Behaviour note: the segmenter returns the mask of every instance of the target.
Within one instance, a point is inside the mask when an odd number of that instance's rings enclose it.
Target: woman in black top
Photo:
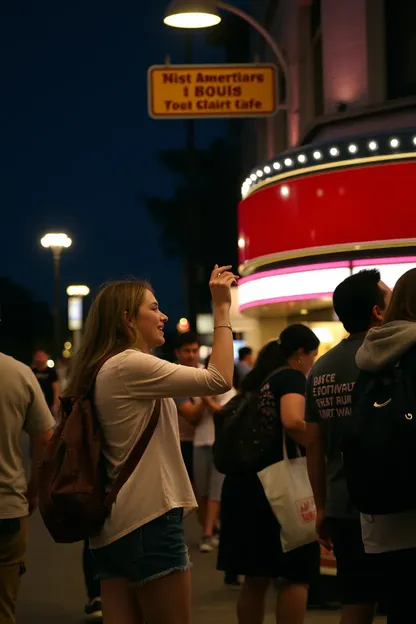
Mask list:
[[[245,578],[237,608],[239,624],[263,624],[266,592],[272,580],[280,579],[284,580],[277,603],[276,616],[278,624],[302,624],[305,617],[309,582],[319,569],[319,547],[317,542],[283,554],[280,538],[280,526],[273,513],[257,475],[249,476],[227,476],[224,482],[221,504],[221,532],[218,563],[219,570],[231,570]],[[285,328],[278,341],[272,341],[263,348],[259,355],[255,366],[242,383],[241,392],[260,391],[266,379],[275,370],[283,366],[289,367],[278,372],[266,382],[280,411],[276,424],[280,440],[284,429],[288,435],[287,442],[288,457],[292,458],[297,456],[297,445],[306,446],[306,424],[304,418],[305,404],[306,376],[314,363],[319,345],[319,339],[307,326],[296,324]],[[270,458],[269,466],[282,458],[282,442]]]

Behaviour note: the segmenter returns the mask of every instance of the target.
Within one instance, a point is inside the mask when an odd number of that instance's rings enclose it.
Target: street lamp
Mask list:
[[[73,353],[76,354],[79,348],[81,339],[81,333],[83,325],[83,297],[87,296],[90,292],[89,286],[84,285],[72,285],[67,287],[68,303],[68,329],[73,332]]]
[[[180,28],[202,28],[214,26],[221,22],[221,17],[216,6],[216,2],[207,0],[203,1],[191,0],[176,0],[170,4],[164,18],[164,23],[170,26]]]
[[[54,276],[54,343],[55,357],[59,357],[60,347],[60,262],[62,250],[71,246],[72,240],[64,233],[48,233],[40,240],[42,247],[52,249],[53,256]]]
[[[173,0],[168,6],[165,12],[164,23],[169,26],[179,28],[202,28],[214,26],[220,23],[221,17],[218,9],[233,13],[247,22],[264,38],[271,48],[276,58],[277,63],[284,75],[286,84],[286,104],[279,103],[278,110],[286,110],[288,117],[288,136],[287,141],[288,147],[292,147],[292,115],[291,111],[292,101],[292,87],[288,63],[278,43],[273,37],[261,24],[245,11],[221,0]],[[268,119],[268,154],[271,158],[275,153],[274,147],[273,124],[271,119]]]

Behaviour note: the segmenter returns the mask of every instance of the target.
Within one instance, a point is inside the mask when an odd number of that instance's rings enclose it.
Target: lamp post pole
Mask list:
[[[273,51],[278,66],[282,72],[285,79],[286,93],[286,103],[278,102],[278,110],[286,110],[287,116],[287,147],[292,147],[295,130],[293,120],[293,84],[291,79],[289,65],[278,43],[268,30],[261,25],[254,17],[242,9],[222,0],[185,0],[173,0],[166,13],[164,21],[167,25],[182,28],[197,28],[214,26],[221,21],[217,9],[229,12],[243,19],[261,35]],[[267,144],[268,157],[272,157],[275,153],[274,128],[273,118],[268,118]],[[204,23],[193,18],[200,18],[201,16],[212,18]]]
[[[53,259],[54,290],[54,356],[56,360],[59,355],[61,342],[60,321],[60,263],[62,252],[62,247],[52,247]]]
[[[60,265],[62,250],[71,246],[73,240],[63,233],[46,233],[41,240],[41,245],[45,248],[49,248],[52,250],[53,258],[53,270],[54,292],[53,318],[54,320],[54,359],[59,358],[61,345],[60,338],[61,338],[60,331]]]
[[[282,72],[285,79],[286,91],[286,103],[278,102],[278,110],[286,110],[287,118],[287,148],[292,147],[293,140],[292,138],[293,134],[292,99],[292,83],[288,63],[278,43],[266,28],[265,28],[254,18],[248,13],[240,8],[221,0],[216,0],[216,4],[218,8],[234,14],[244,20],[260,34],[265,40],[272,50],[277,62],[277,64]],[[276,154],[274,135],[274,120],[270,116],[267,121],[268,126],[267,131],[267,151],[269,159]]]

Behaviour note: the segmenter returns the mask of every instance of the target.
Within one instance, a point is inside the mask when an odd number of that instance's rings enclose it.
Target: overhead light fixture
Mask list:
[[[166,25],[177,28],[196,29],[211,27],[217,25],[221,22],[221,17],[218,11],[215,0],[173,0],[168,6],[165,12],[164,21]]]

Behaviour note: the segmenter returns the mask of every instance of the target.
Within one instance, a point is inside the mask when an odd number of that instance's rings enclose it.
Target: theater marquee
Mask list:
[[[268,64],[239,64],[237,65],[177,65],[151,66],[148,71],[148,105],[149,115],[154,118],[161,118],[248,117],[271,116],[275,114],[277,105],[276,88],[276,66]]]

